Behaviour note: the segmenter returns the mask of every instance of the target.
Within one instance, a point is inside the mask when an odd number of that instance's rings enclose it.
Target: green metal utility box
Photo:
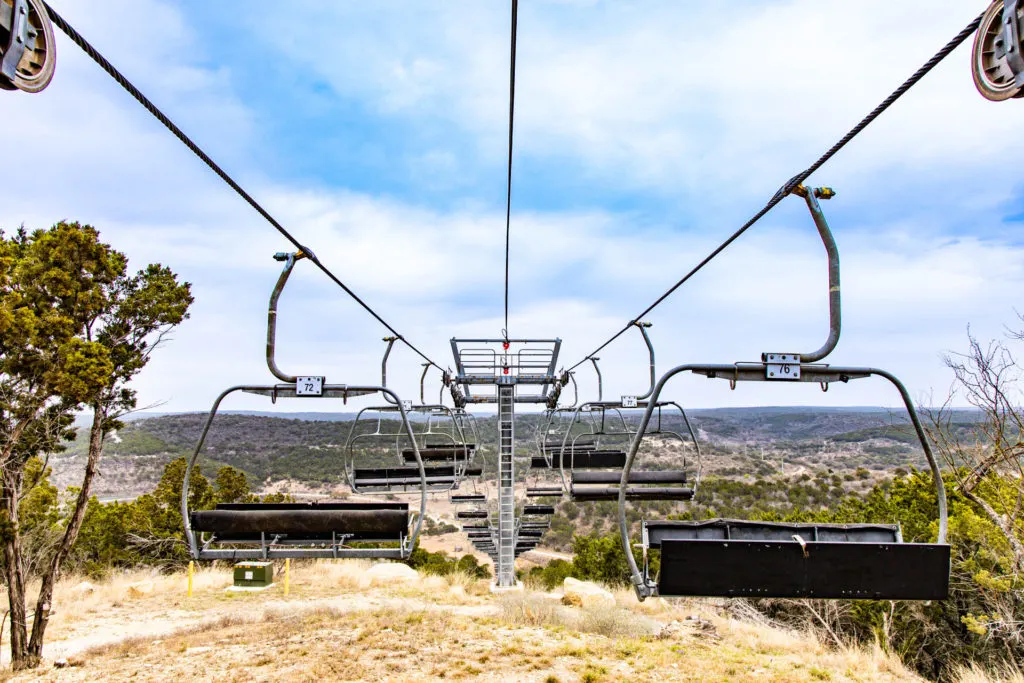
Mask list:
[[[273,584],[273,562],[250,562],[239,562],[234,565],[234,587],[263,588]]]

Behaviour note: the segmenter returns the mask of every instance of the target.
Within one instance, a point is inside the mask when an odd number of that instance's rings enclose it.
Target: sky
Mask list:
[[[524,0],[519,9],[515,143],[511,227],[510,336],[562,338],[562,366],[575,364],[645,308],[940,48],[983,8],[952,0],[839,3],[794,0],[724,3],[707,0]],[[339,2],[52,0],[53,6],[363,299],[439,365],[451,366],[450,337],[498,337],[502,328],[509,56],[508,1]],[[968,328],[982,340],[1000,337],[1015,322],[1024,278],[1024,183],[1014,160],[1024,158],[1024,102],[988,103],[972,87],[969,41],[808,181],[836,188],[837,197],[824,204],[842,259],[843,335],[831,363],[882,367],[900,376],[918,401],[935,404],[949,393],[952,377],[942,358],[967,347]],[[163,262],[193,284],[193,311],[135,382],[141,405],[165,411],[204,410],[229,385],[273,382],[264,363],[266,305],[288,243],[61,33],[53,83],[39,95],[0,92],[0,116],[9,171],[0,187],[0,228],[45,228],[64,218],[93,225],[137,267]],[[762,352],[810,352],[827,336],[827,271],[823,248],[802,200],[790,197],[649,316],[660,372],[679,364],[758,360]],[[385,330],[308,263],[299,263],[280,304],[279,363],[287,371],[349,384],[377,383]],[[726,382],[680,377],[666,395],[692,407],[775,405],[898,405],[899,397],[882,380],[861,380],[823,394],[814,386],[745,385],[731,392]],[[647,359],[640,335],[631,331],[601,353],[605,398],[643,392],[647,385]],[[420,358],[397,347],[389,369],[389,384],[403,396],[418,398]],[[341,411],[352,407],[306,400],[278,403],[276,410]],[[224,408],[272,410],[264,398],[238,397]],[[595,376],[586,366],[577,374],[583,398],[594,398]]]

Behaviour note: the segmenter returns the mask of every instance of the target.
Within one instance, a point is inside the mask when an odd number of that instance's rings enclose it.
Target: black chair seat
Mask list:
[[[796,534],[805,541],[878,543],[900,543],[902,539],[899,526],[892,524],[837,524],[774,522],[750,520],[719,519],[696,521],[666,520],[649,520],[644,522],[651,547],[659,548],[662,540],[739,540],[764,541],[791,541]]]
[[[190,525],[195,531],[212,533],[220,540],[259,539],[260,535],[307,539],[330,539],[334,534],[379,538],[399,538],[408,532],[408,505],[388,503],[383,505],[359,504],[344,507],[340,504],[295,507],[284,504],[270,504],[264,509],[248,503],[243,509],[227,507],[212,510],[194,511],[190,514]]]
[[[665,470],[661,471],[630,471],[628,484],[682,484],[687,482],[686,472],[682,470]],[[619,484],[622,475],[621,471],[572,471],[572,480],[574,484]]]
[[[481,510],[465,510],[456,512],[456,519],[488,519],[488,512]]]
[[[436,445],[428,445],[420,449],[420,457],[423,462],[429,462],[459,460],[466,460],[474,454],[475,446],[470,444],[465,445],[453,444],[444,445],[438,444]],[[416,463],[415,454],[413,448],[407,448],[402,450],[403,460],[407,463]]]
[[[594,448],[595,442],[593,439],[579,438],[574,441],[572,440],[565,442],[561,440],[549,441],[545,441],[543,446],[545,450],[557,450],[562,448],[564,442],[566,448],[577,448],[581,449],[586,448]]]
[[[522,515],[553,515],[555,511],[554,507],[549,505],[524,505],[522,511]]]
[[[627,487],[625,499],[635,501],[680,500],[692,500],[694,493],[693,489],[678,487]],[[571,492],[572,500],[584,502],[618,500],[619,494],[619,487],[584,486],[586,487],[574,487]]]
[[[220,503],[216,505],[215,510],[389,510],[401,510],[408,512],[409,504],[402,502],[333,502],[309,501],[311,502],[289,503],[284,502],[276,503]]]
[[[542,497],[561,497],[563,491],[561,487],[538,487],[534,488],[527,488],[525,493],[526,497],[533,497],[537,498]]]
[[[453,504],[462,504],[486,502],[487,498],[485,494],[462,494],[458,495],[453,495],[449,498]]]
[[[950,545],[933,544],[847,542],[716,540],[683,540],[663,539],[661,543],[661,564],[658,586],[659,594],[665,596],[688,596],[900,600],[943,600],[949,595]]]
[[[564,463],[565,468],[576,469],[603,469],[616,468],[620,469],[625,466],[626,456],[625,452],[616,450],[598,450],[582,452],[574,454],[569,452],[561,454],[561,459]],[[551,466],[543,456],[533,456],[531,460],[531,468],[559,468],[560,457],[558,452],[551,455]]]
[[[355,468],[353,474],[353,484],[357,487],[364,487],[417,486],[421,484],[420,472],[418,467],[395,467],[391,468]],[[440,485],[453,484],[459,481],[461,471],[461,476],[478,476],[482,474],[482,468],[478,467],[474,468],[468,466],[464,471],[454,466],[432,466],[423,468],[427,485]]]

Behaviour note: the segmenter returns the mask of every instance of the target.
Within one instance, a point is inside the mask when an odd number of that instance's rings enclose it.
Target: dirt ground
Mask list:
[[[639,604],[627,590],[614,593],[614,606],[580,608],[561,605],[560,595],[523,591],[492,593],[488,582],[463,577],[414,577],[407,581],[373,585],[368,578],[369,562],[299,562],[290,570],[288,595],[279,569],[275,586],[263,592],[229,592],[230,570],[226,567],[197,573],[192,598],[186,595],[187,577],[134,573],[95,585],[71,580],[59,586],[43,664],[38,670],[0,677],[17,681],[281,681],[358,680],[391,681],[488,680],[553,682],[746,680],[753,681],[919,681],[890,656],[877,651],[832,650],[810,636],[723,616],[718,606],[707,602],[651,600]]]

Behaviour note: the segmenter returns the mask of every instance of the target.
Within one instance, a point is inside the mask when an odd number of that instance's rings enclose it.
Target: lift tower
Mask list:
[[[456,367],[453,394],[461,407],[471,404],[498,404],[498,527],[491,530],[495,548],[496,587],[510,587],[515,585],[514,561],[519,529],[516,521],[514,492],[515,476],[514,461],[515,447],[514,413],[516,403],[548,404],[555,394],[558,381],[555,372],[561,339],[460,339],[452,338],[451,344]],[[537,392],[526,394],[519,392],[522,385],[538,386]]]

